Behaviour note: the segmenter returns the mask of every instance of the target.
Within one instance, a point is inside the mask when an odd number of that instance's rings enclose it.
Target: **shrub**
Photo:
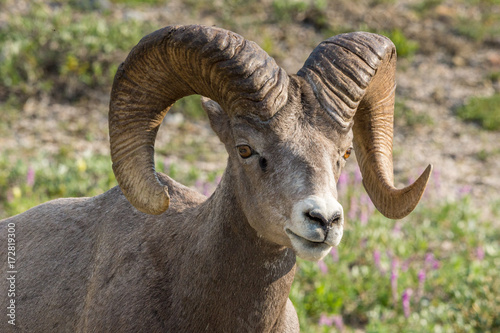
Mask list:
[[[6,98],[5,93],[14,94],[22,99],[41,93],[45,93],[57,98],[74,99],[86,94],[86,89],[108,89],[112,81],[118,65],[124,58],[127,52],[146,34],[153,30],[148,23],[131,20],[126,21],[108,18],[104,14],[97,12],[78,12],[68,6],[51,6],[39,1],[30,2],[28,11],[23,15],[10,15],[5,25],[0,25],[0,96],[0,100]]]
[[[457,110],[458,117],[466,121],[472,121],[478,123],[483,128],[489,130],[500,130],[500,94],[497,93],[489,97],[473,97],[464,105]]]

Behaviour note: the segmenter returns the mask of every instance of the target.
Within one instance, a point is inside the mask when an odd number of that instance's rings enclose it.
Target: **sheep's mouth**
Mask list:
[[[310,243],[311,246],[318,246],[326,243],[322,240],[318,241],[314,240],[311,240],[304,237],[300,236],[289,229],[287,229],[285,230],[288,236],[292,239],[300,240],[301,242]]]
[[[298,256],[308,260],[318,260],[328,253],[332,246],[323,240],[318,241],[305,238],[295,233],[289,229],[285,230],[292,244],[292,246]]]

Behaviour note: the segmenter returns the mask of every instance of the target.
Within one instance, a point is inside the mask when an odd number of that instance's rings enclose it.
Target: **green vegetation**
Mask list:
[[[111,167],[110,157],[106,156],[75,156],[66,148],[61,148],[58,154],[52,156],[44,155],[37,156],[27,161],[16,159],[12,153],[0,153],[0,218],[4,218],[24,211],[38,204],[55,198],[70,197],[92,196],[102,193],[116,184]]]
[[[183,115],[191,119],[198,120],[204,120],[208,119],[206,114],[201,105],[200,99],[200,95],[193,95],[182,98],[174,104],[169,112],[182,112]]]
[[[112,3],[120,4],[137,7],[140,6],[147,6],[164,5],[168,3],[170,1],[166,0],[111,0]],[[96,1],[91,1],[94,2],[98,2]]]
[[[500,71],[493,71],[495,72],[491,72],[488,76],[488,79],[492,81],[493,83],[498,82],[500,81]]]
[[[422,17],[426,16],[427,15],[434,10],[438,6],[444,1],[442,0],[424,0],[416,3],[413,7],[417,14],[418,14]]]
[[[477,123],[486,130],[500,130],[500,94],[497,93],[489,97],[473,97],[464,105],[457,110],[457,115],[462,119],[466,121],[472,121]]]
[[[429,114],[423,113],[417,113],[409,107],[407,106],[405,102],[400,100],[396,100],[395,104],[394,115],[394,120],[396,124],[404,126],[413,127],[421,125],[429,126],[433,125],[433,121]]]
[[[28,159],[20,159],[12,152],[4,152],[0,154],[0,219],[23,212],[34,206],[49,200],[65,197],[86,197],[98,195],[117,185],[111,166],[110,156],[85,154],[79,156],[72,152],[71,147],[63,147],[55,154],[35,154]],[[156,170],[164,173],[184,184],[195,188],[206,194],[214,189],[223,171],[221,170],[203,174],[194,166],[187,168],[182,168],[168,158],[157,156]]]
[[[118,17],[101,8],[98,1],[93,1],[84,6],[79,2],[75,1],[48,3],[38,0],[31,2],[23,15],[11,15],[0,27],[0,100],[16,98],[23,101],[32,96],[47,94],[56,99],[74,101],[88,94],[89,90],[103,91],[109,89],[118,65],[124,58],[127,52],[145,35],[162,26],[145,19],[133,19],[133,15]],[[260,24],[265,28],[265,22],[269,19],[285,29],[288,23],[300,21],[307,25],[311,25],[327,37],[342,31],[364,29],[360,26],[338,27],[325,16],[328,2],[321,0],[310,1],[292,0],[274,0],[267,11],[272,14],[256,15],[261,19],[243,20],[244,24],[235,20],[235,15],[243,16],[249,12],[262,13],[264,8],[255,1],[226,0],[218,4],[207,1],[186,2],[193,10],[214,14],[226,28],[234,29],[241,25]],[[394,29],[385,33],[389,37],[396,43],[400,57],[410,56],[418,50],[418,43],[407,39],[401,29]],[[262,32],[263,41],[269,53],[279,55],[284,53],[279,51],[269,42],[268,33]],[[115,0],[122,5],[135,5],[135,0]],[[166,5],[165,1],[151,0],[148,5]],[[0,9],[8,11],[8,4],[0,4]],[[384,33],[376,29],[368,29],[377,32]],[[320,40],[312,41],[315,46]]]
[[[5,93],[9,90],[9,96],[16,96],[22,100],[34,95],[47,94],[59,99],[70,100],[84,96],[89,89],[109,89],[118,65],[124,58],[124,52],[128,52],[143,36],[154,30],[148,22],[141,22],[131,19],[116,19],[95,11],[81,12],[76,18],[70,6],[52,6],[36,0],[29,7],[28,12],[24,15],[10,17],[6,24],[0,26],[0,100],[6,98]]]
[[[388,37],[393,42],[396,47],[398,57],[403,58],[410,57],[414,55],[417,51],[419,47],[418,42],[408,39],[404,34],[402,30],[398,29],[395,29],[388,32],[377,32]]]
[[[290,22],[302,19],[308,23],[320,29],[326,27],[328,23],[325,15],[323,14],[327,6],[327,1],[323,0],[314,0],[310,1],[296,0],[272,0],[272,6],[274,18],[278,22]]]
[[[431,183],[420,206],[408,217],[400,221],[389,221],[374,210],[353,175],[340,181],[340,198],[347,216],[347,228],[340,246],[321,262],[313,263],[299,260],[299,268],[292,290],[291,297],[298,310],[302,332],[331,332],[331,326],[344,326],[345,331],[350,332],[357,328],[362,328],[368,332],[494,332],[500,328],[500,319],[496,314],[500,307],[500,282],[496,268],[500,261],[499,230],[488,221],[480,221],[478,212],[473,209],[465,188],[462,199],[452,202],[439,202],[439,184]]]
[[[488,40],[493,39],[500,34],[500,26],[498,23],[500,19],[500,13],[498,10],[498,5],[500,5],[500,1],[496,0],[476,0],[465,2],[466,9],[470,10],[459,16],[456,23],[455,22],[457,32],[478,42],[482,42]],[[471,11],[474,15],[470,15]]]

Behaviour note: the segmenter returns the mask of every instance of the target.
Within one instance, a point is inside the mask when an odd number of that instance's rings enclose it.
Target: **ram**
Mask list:
[[[293,332],[299,331],[297,315],[288,297],[294,275],[297,256],[310,260],[318,260],[339,244],[343,232],[344,212],[337,198],[336,183],[353,146],[367,192],[378,210],[389,218],[399,219],[410,213],[421,198],[431,171],[430,165],[414,184],[398,190],[393,185],[392,143],[396,53],[394,45],[386,37],[364,32],[343,34],[327,39],[316,48],[296,75],[289,75],[257,45],[232,32],[218,28],[201,26],[174,26],[159,30],[143,38],[117,70],[111,94],[109,124],[111,155],[118,186],[97,197],[54,200],[2,221],[0,244],[5,244],[9,226],[14,227],[16,234],[16,329],[27,332]],[[154,170],[154,142],[159,127],[170,106],[177,100],[190,94],[200,94],[211,125],[228,152],[227,168],[215,192],[207,198]],[[8,280],[1,278],[1,304],[7,304]],[[2,333],[12,328],[2,319]],[[2,258],[6,258],[6,246],[1,246]]]

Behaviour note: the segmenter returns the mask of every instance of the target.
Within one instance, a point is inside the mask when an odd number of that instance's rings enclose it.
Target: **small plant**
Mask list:
[[[205,112],[201,106],[200,97],[199,95],[192,95],[183,98],[176,102],[172,108],[169,112],[180,112],[184,115],[191,119],[196,120],[206,120],[207,117]]]
[[[40,1],[34,1],[25,15],[12,15],[0,27],[0,94],[1,101],[5,92],[9,92],[9,96],[17,96],[23,99],[42,93],[55,97],[72,100],[85,94],[86,89],[100,89],[109,88],[119,63],[125,57],[125,52],[138,42],[144,35],[153,30],[148,23],[129,20],[125,24],[120,20],[107,18],[105,14],[85,11],[79,13],[69,6],[51,6]],[[77,14],[79,19],[73,19]]]
[[[492,81],[493,82],[499,82],[500,80],[500,71],[493,71],[495,72],[491,72],[488,76],[488,79]]]
[[[500,26],[498,23],[500,19],[500,13],[499,8],[500,2],[497,0],[478,0],[476,1],[472,1],[464,2],[463,9],[463,13],[455,21],[455,25],[454,25],[456,32],[473,40],[481,43],[488,40],[494,40],[500,33]]]
[[[417,13],[423,16],[428,15],[429,12],[433,10],[443,2],[443,0],[423,0],[425,1],[420,1],[416,3],[413,7]]]
[[[400,29],[395,29],[386,33],[382,32],[380,33],[390,38],[396,47],[397,53],[399,58],[405,58],[413,56],[417,51],[419,47],[418,42],[408,39]]]
[[[28,160],[14,159],[12,153],[0,153],[0,219],[20,213],[42,202],[62,197],[77,197],[97,195],[116,185],[115,179],[111,167],[111,162],[108,156],[99,155],[89,156],[76,156],[72,153],[64,150],[52,156],[38,155]]]
[[[459,118],[466,121],[470,121],[478,123],[483,128],[489,130],[500,130],[500,94],[497,93],[489,97],[473,97],[464,105],[457,110],[457,114]]]
[[[420,125],[425,125],[429,126],[433,124],[432,118],[427,114],[421,113],[417,113],[409,107],[402,101],[398,100],[395,104],[395,112],[394,116],[396,124],[410,127],[414,127]]]
[[[307,9],[308,5],[306,1],[300,0],[274,0],[272,4],[274,12],[274,14],[279,21],[284,21],[288,22],[294,19],[298,13],[303,12]]]
[[[272,3],[273,14],[278,22],[283,22],[288,23],[299,19],[305,23],[310,24],[321,30],[328,27],[327,18],[324,13],[327,7],[327,1],[323,0],[314,0],[310,1],[298,0],[274,0]]]

